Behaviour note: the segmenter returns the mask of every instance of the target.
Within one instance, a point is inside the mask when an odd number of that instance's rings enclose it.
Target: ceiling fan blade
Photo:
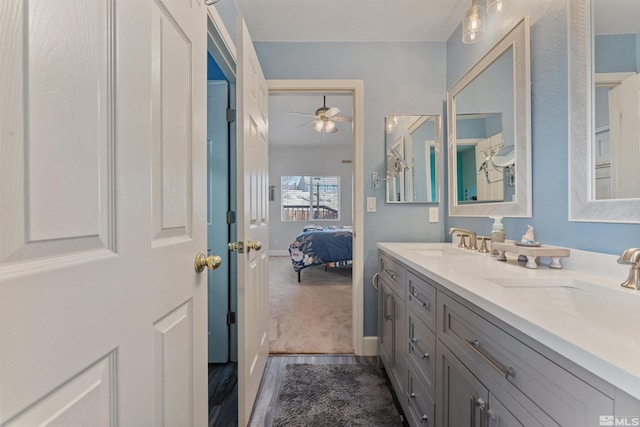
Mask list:
[[[332,120],[342,122],[352,122],[352,117],[344,116],[336,116],[331,118]]]
[[[336,115],[341,111],[339,108],[335,107],[332,107],[328,109],[325,114],[326,116],[331,118]]]
[[[287,112],[290,114],[300,115],[308,117],[312,117],[318,119],[319,117],[317,115],[305,113],[295,112]]]
[[[314,119],[313,120],[307,121],[303,123],[296,126],[293,127],[295,128],[299,128],[316,122],[318,120]]]

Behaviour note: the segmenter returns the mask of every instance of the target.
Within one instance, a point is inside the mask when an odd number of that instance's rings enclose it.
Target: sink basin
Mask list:
[[[640,299],[635,295],[630,295],[624,292],[614,291],[592,283],[573,278],[492,278],[487,280],[502,287],[521,301],[525,301],[539,313],[548,313],[550,318],[563,314],[565,322],[585,322],[595,326],[604,322],[609,322],[613,319],[626,324],[638,324],[640,320]]]
[[[418,254],[426,256],[466,256],[473,255],[473,252],[470,252],[459,249],[451,248],[437,248],[439,249],[433,248],[435,249],[417,249],[412,251]]]

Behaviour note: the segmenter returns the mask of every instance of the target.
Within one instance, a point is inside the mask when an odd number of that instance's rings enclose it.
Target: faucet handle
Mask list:
[[[490,251],[487,246],[487,241],[492,239],[490,237],[480,236],[477,238],[480,239],[482,241],[481,246],[479,250],[480,253],[489,253]]]
[[[458,246],[460,248],[466,249],[468,246],[465,239],[467,235],[463,234],[457,234],[456,236],[460,237],[460,240]]]

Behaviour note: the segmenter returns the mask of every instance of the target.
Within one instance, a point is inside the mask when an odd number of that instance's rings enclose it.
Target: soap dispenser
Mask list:
[[[503,231],[502,217],[491,217],[494,221],[492,228],[491,237],[492,246],[491,244],[491,256],[498,256],[498,250],[493,247],[493,243],[496,242],[500,243],[505,241],[505,235]]]

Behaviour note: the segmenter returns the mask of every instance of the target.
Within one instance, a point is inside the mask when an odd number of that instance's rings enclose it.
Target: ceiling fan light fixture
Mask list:
[[[331,120],[327,120],[324,125],[325,131],[328,132],[334,132],[336,129],[336,124],[335,122]]]
[[[322,132],[324,128],[324,122],[321,120],[317,120],[314,125],[314,129],[318,132]]]
[[[467,44],[474,43],[479,40],[484,30],[485,22],[484,9],[476,4],[476,0],[472,0],[472,6],[466,11],[462,26],[462,31],[463,43]]]

